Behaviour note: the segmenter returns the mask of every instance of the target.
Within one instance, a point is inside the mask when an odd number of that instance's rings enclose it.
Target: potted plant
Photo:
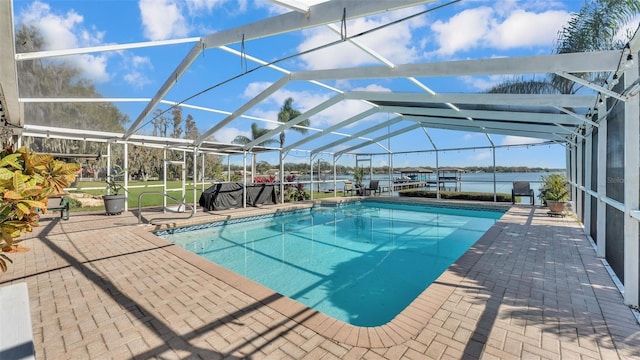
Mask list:
[[[48,197],[64,193],[63,189],[75,180],[76,173],[81,167],[77,164],[55,160],[52,155],[31,153],[26,147],[22,147],[15,151],[9,146],[0,152],[0,231],[1,235],[0,244],[0,270],[7,271],[7,262],[11,262],[10,258],[3,253],[9,252],[26,251],[26,247],[21,249],[14,244],[14,239],[20,237],[22,233],[31,232],[33,227],[38,226],[39,210],[46,214],[47,210]]]
[[[121,184],[117,182],[117,178],[125,175],[127,171],[118,166],[114,166],[115,171],[107,176],[105,180],[108,190],[108,194],[103,195],[103,199],[106,215],[116,215],[121,214],[124,210],[126,198],[126,194],[120,194],[120,191],[125,189]]]
[[[542,177],[543,185],[541,190],[543,193],[543,199],[546,203],[552,213],[561,213],[565,210],[567,201],[569,197],[569,192],[567,184],[568,182],[566,176],[563,174],[552,174]]]
[[[354,171],[354,179],[356,191],[357,195],[361,195],[363,185],[362,183],[364,176],[365,172],[364,168],[360,167],[356,167]]]

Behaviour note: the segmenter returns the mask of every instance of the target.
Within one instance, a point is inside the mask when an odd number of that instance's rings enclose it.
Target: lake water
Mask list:
[[[537,196],[542,185],[542,177],[551,173],[545,172],[539,172],[517,173],[512,172],[508,173],[495,173],[496,185],[496,192],[510,194],[514,181],[525,181],[530,182],[530,186],[534,190],[534,194]],[[493,173],[463,173],[461,176],[461,191],[470,192],[480,192],[493,193],[494,189],[493,182],[494,177]],[[332,191],[334,184],[331,175],[322,175],[322,183],[318,184],[317,179],[314,179],[313,189],[323,191]],[[337,178],[336,188],[340,191],[344,188],[344,180],[349,180],[353,181],[353,175],[338,175]],[[377,174],[372,177],[380,181],[380,186],[386,186],[390,183],[388,174],[381,175]],[[309,176],[298,176],[299,182],[308,182],[304,187],[308,189]],[[399,173],[393,175],[392,179],[400,177]],[[363,183],[367,184],[370,180],[366,177]],[[436,176],[431,173],[431,179],[435,180]],[[523,198],[523,203],[529,199]]]

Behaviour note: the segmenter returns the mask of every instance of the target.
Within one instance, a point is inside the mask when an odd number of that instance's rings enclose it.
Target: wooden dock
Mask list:
[[[411,181],[407,182],[400,182],[391,184],[391,188],[393,192],[400,190],[416,188],[421,188],[430,187],[431,185],[435,186],[435,181],[433,184],[429,184],[429,182],[425,181]]]

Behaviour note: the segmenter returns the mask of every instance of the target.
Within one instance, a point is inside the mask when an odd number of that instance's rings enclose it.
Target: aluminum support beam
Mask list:
[[[405,116],[403,117],[408,120],[420,122],[424,124],[431,124],[450,125],[460,127],[468,127],[469,131],[489,129],[499,129],[519,131],[527,130],[528,131],[563,135],[567,136],[573,134],[574,129],[559,127],[553,124],[546,125],[530,124],[527,125],[520,123],[493,121],[479,120],[470,121],[466,119],[459,119],[443,118],[424,116]]]
[[[245,149],[249,149],[281,133],[282,132],[287,130],[303,121],[308,119],[313,116],[325,110],[335,104],[343,100],[343,95],[339,94],[328,100],[305,112],[293,119],[269,131],[263,135],[256,139],[245,145]],[[264,92],[259,95],[260,97]]]
[[[573,108],[589,108],[593,106],[594,100],[594,96],[558,94],[518,94],[450,93],[431,95],[418,93],[384,92],[353,91],[344,93],[345,99],[360,100],[366,100],[373,103],[382,102],[391,102],[400,103],[404,102],[413,103],[431,103],[436,104],[449,103],[479,105],[532,106],[534,107],[555,106]]]
[[[270,86],[248,102],[243,105],[238,109],[217,124],[213,127],[201,134],[199,138],[195,141],[195,145],[198,146],[204,142],[208,138],[227,125],[251,108],[259,103],[274,93],[284,85],[288,81],[287,76],[285,76]]]
[[[332,23],[340,22],[346,12],[346,19],[352,19],[384,12],[432,2],[436,0],[389,0],[367,1],[339,0],[333,0],[310,6],[307,12],[303,13],[294,11],[235,28],[208,35],[201,40],[205,49],[235,43],[240,43],[244,37],[245,41],[257,39]]]
[[[247,164],[247,152],[245,151],[243,155],[243,206],[241,207],[246,208],[247,192],[247,170],[246,172]],[[253,177],[254,175],[252,172],[251,176]]]
[[[297,142],[285,147],[284,150],[287,151],[294,149],[304,144],[314,140],[320,137],[333,132],[334,131],[356,122],[378,112],[376,108],[372,108],[343,121],[340,122],[322,131],[310,136],[305,137]]]
[[[415,124],[395,131],[381,136],[369,141],[366,141],[362,143],[340,151],[335,153],[336,157],[337,156],[344,154],[362,147],[381,141],[394,136],[402,134],[420,127],[420,124]]]
[[[640,143],[639,139],[640,129],[639,121],[640,117],[640,105],[639,96],[637,95],[625,102],[624,145],[624,203],[625,207],[624,228],[624,303],[628,305],[637,307],[639,303],[640,260],[639,225],[638,221],[631,216],[631,212],[638,210],[640,203],[640,184],[639,180],[640,174]],[[626,69],[624,74],[625,88],[629,87],[634,80],[638,78],[638,64]]]
[[[128,190],[129,168],[128,163],[128,145],[129,144],[125,143],[123,144],[124,150],[123,159],[124,181],[124,190]],[[125,196],[127,200],[125,200],[124,207],[124,212],[128,212],[128,192],[129,191],[125,191]]]
[[[153,97],[152,99],[133,122],[123,136],[123,139],[127,139],[136,132],[141,124],[164,97],[178,81],[178,80],[187,70],[196,59],[203,51],[202,41],[201,41],[195,45],[177,67],[170,75]]]
[[[535,132],[524,128],[520,130],[513,130],[501,129],[487,128],[484,130],[479,128],[466,126],[443,124],[436,122],[428,122],[424,121],[419,123],[420,125],[429,128],[435,128],[458,131],[462,131],[484,133],[488,132],[493,134],[510,135],[553,140],[560,138],[564,141],[567,140],[563,137],[554,133],[542,132]]]
[[[577,160],[577,144],[568,146],[570,157],[570,162],[571,166],[568,168],[569,174],[568,178],[571,185],[570,194],[571,194],[571,198],[573,205],[573,211],[577,213],[577,201],[576,203],[577,195],[577,184],[576,180]]]
[[[591,125],[587,125],[585,149],[585,181],[584,186],[585,190],[584,217],[583,221],[585,233],[590,236],[591,223],[592,221],[591,212],[592,202],[596,200],[593,199],[591,193],[596,189],[592,189],[592,167],[593,139],[592,132],[591,134],[592,127]]]
[[[399,116],[379,124],[370,128],[365,129],[354,134],[350,137],[346,137],[317,148],[313,151],[319,152],[338,146],[346,142],[356,139],[360,139],[368,141],[372,139],[367,139],[361,138],[362,136],[381,129],[392,125],[397,123],[403,120],[403,118]]]
[[[576,177],[575,181],[576,185],[576,194],[575,203],[576,205],[575,212],[577,216],[580,221],[584,222],[584,218],[582,214],[585,212],[583,206],[582,199],[582,195],[584,191],[584,185],[582,179],[583,167],[582,167],[584,143],[583,140],[577,140],[576,155]]]
[[[574,112],[558,106],[553,107],[564,113],[574,117],[575,118],[581,123],[586,123],[591,125],[595,127],[599,127],[598,123],[592,121],[583,115],[577,114]]]
[[[615,92],[601,86],[588,81],[584,79],[580,78],[565,71],[559,71],[555,74],[577,83],[583,85],[596,91],[618,99],[622,101],[626,101],[626,97],[623,96]]]
[[[416,5],[432,1],[399,0],[365,1],[334,0],[309,7],[309,11],[305,14],[294,11],[250,24],[212,34],[202,38],[190,51],[161,87],[151,101],[136,119],[125,133],[124,139],[130,137],[157,105],[160,100],[166,95],[201,53],[206,49],[240,42],[252,40],[340,21],[345,13],[348,19],[360,17],[377,13]]]
[[[15,58],[15,46],[13,12],[13,1],[6,1],[0,1],[0,100],[1,108],[7,123],[19,128],[24,127],[24,107],[19,101],[17,70]],[[19,130],[15,129],[13,134],[18,134]]]
[[[390,112],[399,113],[405,115],[421,115],[430,116],[453,117],[468,120],[469,116],[475,121],[500,121],[517,122],[525,124],[532,122],[542,124],[542,123],[553,125],[557,124],[566,125],[580,125],[584,122],[570,115],[564,114],[543,113],[533,110],[531,112],[515,111],[483,110],[459,110],[425,107],[419,107],[386,105],[379,108],[379,112]]]
[[[284,202],[284,183],[285,179],[284,170],[284,161],[285,153],[281,150],[278,152],[279,156],[279,172],[280,182],[279,186],[280,194],[280,203],[283,204]]]
[[[597,214],[598,227],[597,228],[597,246],[596,248],[597,256],[604,259],[606,256],[606,204],[603,200],[606,196],[606,179],[607,157],[607,115],[600,121],[598,130],[597,169],[597,191],[598,195]],[[606,101],[598,107],[599,114],[606,114]]]
[[[545,74],[563,71],[574,73],[601,72],[615,71],[620,55],[620,51],[601,51],[599,52],[590,52],[588,57],[581,53],[574,53],[521,57],[481,59],[398,65],[393,68],[385,66],[376,66],[357,68],[333,69],[292,73],[293,80],[327,80],[350,79],[379,78],[420,77],[497,75],[517,75],[525,73],[540,74]]]
[[[117,51],[150,47],[172,45],[177,44],[198,42],[201,39],[198,37],[190,37],[192,38],[173,39],[142,42],[122,44],[114,44],[90,47],[67,49],[40,51],[16,54],[15,57],[16,61],[22,61],[54,57],[94,53],[98,52]]]
[[[194,147],[193,154],[193,187],[192,191],[193,199],[193,214],[197,213],[196,212],[197,207],[198,203],[197,192],[197,175],[198,177],[197,167],[198,149]],[[186,199],[182,199],[183,202],[186,202]]]

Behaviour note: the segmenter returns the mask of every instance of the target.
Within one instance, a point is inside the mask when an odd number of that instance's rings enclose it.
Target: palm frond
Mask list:
[[[569,21],[559,33],[556,45],[556,53],[565,53],[621,49],[626,42],[617,40],[616,36],[624,26],[640,12],[640,3],[636,0],[600,0],[586,3],[578,13],[573,14]]]
[[[293,99],[289,97],[285,101],[278,114],[278,121],[282,123],[286,123],[302,114],[301,112],[293,108]],[[308,129],[296,127],[292,127],[291,130],[298,132],[302,134],[306,134]],[[280,133],[280,146],[283,147],[285,140],[285,133],[284,131]],[[307,127],[310,125],[309,119],[304,120],[297,125]]]
[[[237,135],[239,136],[236,136],[232,142],[232,143],[236,144],[245,145],[252,141],[247,137],[242,135]]]
[[[547,80],[525,79],[521,77],[516,77],[512,79],[496,85],[489,89],[486,93],[503,94],[548,94],[559,93],[559,91],[552,83]]]

